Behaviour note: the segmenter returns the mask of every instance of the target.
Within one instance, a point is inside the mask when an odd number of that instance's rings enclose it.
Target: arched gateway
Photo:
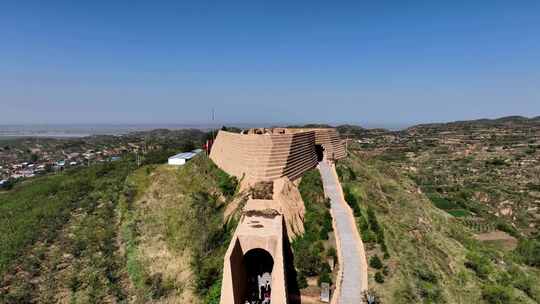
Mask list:
[[[243,301],[248,301],[249,303],[270,302],[272,286],[272,273],[274,261],[270,253],[263,249],[257,248],[249,251],[244,255],[243,264],[246,274],[246,292]]]

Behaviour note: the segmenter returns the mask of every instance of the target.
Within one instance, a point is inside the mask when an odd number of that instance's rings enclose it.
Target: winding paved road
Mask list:
[[[339,304],[351,304],[362,303],[361,290],[362,271],[366,271],[366,269],[362,269],[362,258],[364,258],[360,253],[358,248],[360,248],[356,227],[351,222],[347,204],[343,199],[340,193],[340,186],[333,169],[327,162],[324,161],[319,164],[319,168],[323,182],[325,194],[330,198],[331,204],[332,214],[335,220],[337,228],[336,235],[340,242],[342,258],[341,257],[342,279],[338,301]]]

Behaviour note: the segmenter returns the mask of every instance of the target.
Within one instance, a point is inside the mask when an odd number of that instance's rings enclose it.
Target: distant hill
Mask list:
[[[367,130],[359,126],[355,125],[350,125],[346,124],[344,125],[340,125],[335,128],[338,130],[338,131],[342,136],[347,135],[358,136],[363,135],[365,134]]]
[[[535,125],[540,123],[540,116],[532,118],[528,118],[523,116],[507,116],[494,119],[487,119],[487,118],[472,120],[462,121],[458,121],[443,123],[435,123],[421,124],[413,126],[407,129],[408,130],[420,129],[425,128],[443,128],[476,127],[487,127],[494,126],[513,125],[517,126],[522,125]]]
[[[334,127],[328,124],[320,124],[310,123],[312,124],[298,125],[292,125],[286,127],[288,128],[332,128]]]

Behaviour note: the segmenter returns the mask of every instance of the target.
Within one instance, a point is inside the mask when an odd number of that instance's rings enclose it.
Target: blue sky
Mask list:
[[[540,1],[252,1],[0,1],[0,123],[203,123],[208,121],[211,107],[216,108],[216,119],[221,122],[267,123],[284,122],[314,122],[374,124],[400,124],[515,115],[540,116]]]

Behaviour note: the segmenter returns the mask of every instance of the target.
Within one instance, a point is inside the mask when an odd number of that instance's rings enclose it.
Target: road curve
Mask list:
[[[350,209],[343,198],[340,185],[336,175],[334,167],[329,164],[325,161],[321,161],[319,166],[324,188],[324,192],[331,202],[331,212],[335,222],[336,236],[340,253],[341,284],[338,284],[340,290],[337,293],[337,303],[342,304],[362,303],[362,293],[363,289],[367,288],[367,279],[365,255],[362,251],[363,247]]]

